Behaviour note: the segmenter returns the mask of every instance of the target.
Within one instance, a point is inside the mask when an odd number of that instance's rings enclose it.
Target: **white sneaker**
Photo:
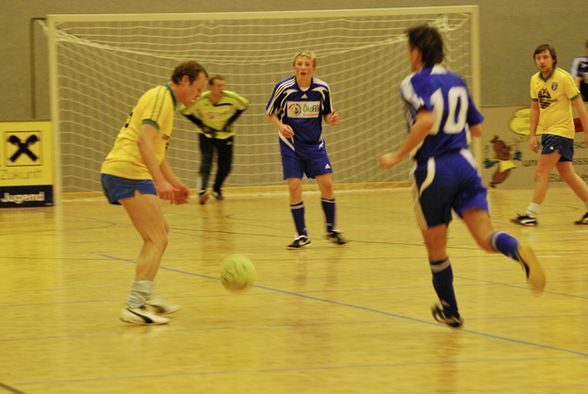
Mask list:
[[[128,307],[121,310],[120,319],[125,322],[137,325],[159,325],[166,324],[170,321],[168,318],[161,316],[149,311],[145,306],[138,308],[130,308]]]
[[[159,315],[166,315],[174,313],[180,310],[181,308],[179,305],[169,304],[161,297],[157,295],[145,301],[145,306],[151,311]]]

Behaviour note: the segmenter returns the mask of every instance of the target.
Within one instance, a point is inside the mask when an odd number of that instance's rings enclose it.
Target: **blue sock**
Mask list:
[[[296,229],[298,235],[307,235],[307,231],[305,223],[305,213],[304,204],[302,200],[299,204],[290,205],[291,212],[292,214]]]
[[[430,266],[433,278],[432,279],[434,288],[440,301],[448,315],[459,317],[457,302],[453,286],[453,274],[451,264],[449,258],[438,261],[430,261]]]
[[[507,233],[501,231],[497,231],[491,234],[490,242],[493,249],[501,253],[506,256],[518,261],[518,256],[517,252],[519,245],[519,243],[516,238],[513,237]]]
[[[325,215],[326,225],[326,230],[328,234],[334,229],[335,225],[335,212],[336,208],[335,199],[329,200],[330,199],[321,198],[321,202],[323,210]]]

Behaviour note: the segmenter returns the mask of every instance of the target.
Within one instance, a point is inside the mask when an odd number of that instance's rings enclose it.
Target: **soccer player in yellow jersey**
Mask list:
[[[171,137],[175,110],[179,103],[187,106],[200,95],[205,86],[208,75],[205,69],[195,61],[188,61],[180,64],[175,68],[169,82],[151,89],[141,96],[118,134],[114,146],[102,164],[101,173],[102,183],[106,197],[111,204],[119,204],[123,206],[135,227],[143,239],[143,246],[137,259],[135,274],[127,304],[120,314],[121,320],[134,324],[143,325],[166,324],[170,320],[162,315],[172,313],[179,310],[178,306],[168,304],[154,292],[154,280],[159,268],[162,257],[168,243],[168,225],[164,218],[158,197],[176,204],[182,204],[188,201],[189,189],[175,175],[165,158],[166,149]]]
[[[529,141],[530,149],[534,152],[538,152],[538,143],[536,132],[538,125],[542,125],[543,131],[541,143],[543,147],[536,169],[535,190],[533,200],[528,206],[526,213],[511,219],[515,223],[526,226],[536,226],[540,207],[545,198],[549,184],[549,176],[553,168],[557,169],[562,178],[586,205],[586,213],[575,224],[588,224],[588,186],[576,173],[572,164],[573,156],[575,129],[573,119],[572,106],[576,111],[584,130],[588,130],[588,116],[576,83],[570,74],[557,66],[557,56],[554,48],[547,44],[537,46],[534,52],[534,60],[539,72],[532,76],[530,86],[531,99],[530,124],[530,132]],[[585,141],[588,145],[588,131],[584,131]]]
[[[233,124],[248,107],[249,101],[232,90],[225,90],[225,79],[218,74],[209,79],[208,86],[208,91],[203,94],[189,107],[182,110],[183,114],[199,127],[199,144],[201,156],[200,174],[201,178],[199,196],[199,204],[203,204],[208,200],[207,188],[212,166],[214,150],[217,154],[217,171],[213,187],[213,196],[218,200],[223,200],[222,187],[226,178],[231,171],[235,130]]]

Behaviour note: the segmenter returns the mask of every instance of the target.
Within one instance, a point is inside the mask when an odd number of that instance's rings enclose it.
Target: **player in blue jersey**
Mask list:
[[[292,249],[298,249],[311,243],[305,223],[304,206],[302,198],[302,178],[305,173],[307,177],[316,179],[321,193],[321,200],[326,222],[326,239],[337,244],[347,243],[335,226],[335,199],[333,189],[332,167],[326,151],[325,141],[322,136],[322,124],[323,118],[328,125],[336,126],[341,119],[332,106],[329,84],[313,76],[316,68],[316,57],[312,52],[304,50],[295,55],[293,62],[295,75],[276,84],[266,108],[266,117],[278,130],[283,172],[283,177],[287,182],[289,191],[290,207],[297,233],[294,241],[287,246]]]
[[[459,312],[453,285],[452,267],[446,249],[448,225],[452,219],[451,210],[455,211],[466,223],[470,232],[482,249],[491,252],[499,252],[519,262],[525,271],[529,285],[535,292],[542,292],[545,286],[545,275],[531,248],[522,245],[508,233],[493,230],[488,212],[487,191],[477,170],[475,161],[468,148],[467,136],[468,130],[476,137],[481,136],[483,118],[474,103],[462,78],[441,66],[444,56],[444,48],[442,38],[438,30],[425,24],[407,29],[409,58],[413,73],[403,80],[400,89],[407,108],[409,135],[398,151],[385,154],[378,159],[382,168],[390,168],[396,165],[414,149],[415,166],[412,175],[417,221],[421,230],[428,255],[433,278],[433,285],[440,302],[432,307],[433,317],[439,322],[455,328],[462,326],[463,320]]]

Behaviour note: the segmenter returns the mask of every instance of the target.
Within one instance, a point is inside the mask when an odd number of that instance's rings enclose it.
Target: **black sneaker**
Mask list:
[[[463,324],[463,320],[459,314],[455,315],[450,315],[446,312],[441,304],[434,304],[431,309],[432,314],[435,320],[440,323],[447,325],[453,328],[461,328]]]
[[[524,268],[528,283],[532,290],[537,293],[541,293],[544,289],[546,284],[545,274],[534,252],[530,247],[523,245],[519,245],[517,252],[519,262],[522,266]]]
[[[289,250],[290,249],[298,249],[311,244],[311,240],[305,235],[300,235],[296,237],[292,243],[288,245]]]
[[[333,230],[332,231],[328,233],[325,235],[325,239],[329,240],[329,241],[339,245],[343,245],[343,244],[347,243],[347,241],[338,230]]]
[[[198,200],[199,198],[199,203],[200,205],[204,205],[208,199],[209,197],[208,193],[204,190],[201,190],[199,193]]]
[[[149,311],[145,306],[138,308],[133,308],[127,307],[123,309],[120,314],[120,319],[125,322],[132,324],[139,325],[160,325],[169,323],[169,319],[165,317],[157,315],[156,313]]]
[[[582,225],[588,225],[588,212],[586,212],[580,220],[575,221],[575,224]]]
[[[524,226],[536,226],[538,223],[535,217],[532,217],[528,215],[523,215],[517,214],[516,218],[511,219],[511,222]]]
[[[224,198],[224,197],[220,191],[218,192],[215,191],[213,194],[213,197],[217,200],[223,200]]]

